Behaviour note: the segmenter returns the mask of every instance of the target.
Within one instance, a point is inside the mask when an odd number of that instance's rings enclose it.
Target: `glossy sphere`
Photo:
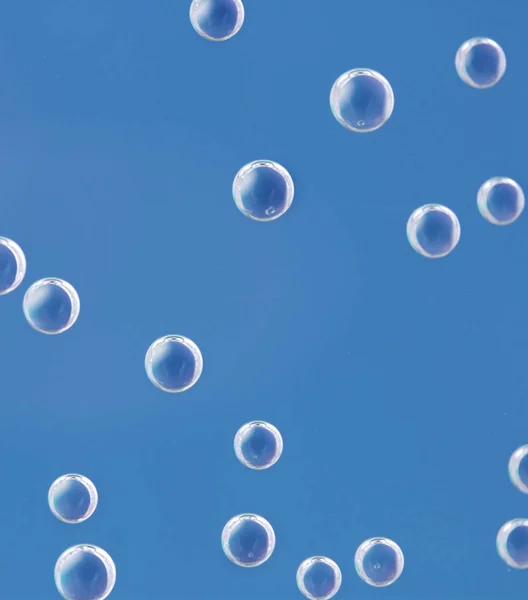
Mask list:
[[[244,7],[241,0],[193,0],[190,9],[190,17],[191,23],[198,34],[211,41],[225,41],[233,37],[241,28],[243,24],[245,15]]]
[[[68,474],[60,477],[54,481],[49,490],[48,497],[49,506],[54,515],[61,521],[72,524],[79,523],[88,519],[96,509],[98,501],[98,494],[94,485],[88,478],[81,475],[73,474]]]
[[[268,423],[260,421],[253,421],[241,427],[235,436],[234,444],[235,452],[241,463],[250,468],[260,470],[268,468],[277,462],[282,453],[283,447],[283,441],[280,432],[272,425]]]
[[[221,539],[224,552],[231,561],[240,566],[247,567],[256,567],[269,559],[275,547],[275,533],[267,520],[254,514],[244,514],[233,517],[226,525],[223,530]]]
[[[512,455],[509,461],[508,470],[511,481],[521,492],[528,494],[528,444],[517,449]]]
[[[460,224],[455,214],[449,209],[443,206],[435,204],[428,204],[415,210],[410,217],[407,224],[407,237],[412,247],[420,254],[429,258],[441,258],[450,253],[458,244],[460,237]]]
[[[370,585],[377,587],[385,587],[395,582],[400,576],[404,567],[404,556],[399,546],[394,542],[386,538],[372,538],[362,543],[357,550],[355,557],[355,564],[356,570],[361,579]]]
[[[102,549],[91,545],[77,545],[66,550],[59,558],[55,567],[55,583],[60,594],[67,600],[102,600],[110,594],[115,584],[116,576],[115,564],[109,555]]]
[[[304,596],[310,600],[328,600],[334,596],[339,591],[342,580],[341,572],[337,564],[329,558],[317,556],[306,559],[299,567],[297,573],[297,584],[299,589]]]
[[[455,63],[457,71],[461,79],[467,84],[475,88],[484,89],[494,86],[504,75],[506,68],[506,58],[503,50],[496,42],[488,38],[476,37],[465,42],[459,49],[456,55]]]
[[[482,216],[491,223],[497,225],[506,225],[514,222],[524,210],[525,202],[525,197],[522,188],[514,180],[504,177],[495,177],[486,181],[479,190],[477,197],[477,205]]]
[[[26,292],[23,302],[23,308],[26,319],[35,330],[47,334],[59,334],[71,328],[78,318],[80,310],[80,301],[76,290],[64,280],[52,278],[47,278],[35,282]]]
[[[394,94],[389,82],[381,75],[374,71],[366,69],[354,69],[343,74],[338,78],[331,89],[330,102],[332,113],[339,123],[349,130],[362,133],[374,131],[384,125],[390,117],[394,108]]]
[[[26,261],[25,256],[21,248],[13,241],[4,237],[0,237],[0,296],[13,291],[21,284],[26,272]]]
[[[500,556],[510,567],[518,569],[528,569],[528,519],[514,519],[504,524],[499,531],[497,538],[497,549]]]

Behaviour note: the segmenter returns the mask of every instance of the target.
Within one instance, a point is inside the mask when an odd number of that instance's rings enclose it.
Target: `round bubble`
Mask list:
[[[509,178],[503,177],[495,177],[488,180],[480,187],[477,197],[477,205],[482,216],[491,223],[497,225],[505,225],[513,223],[520,216],[524,209],[525,203],[525,197],[522,189],[519,184]]]
[[[326,557],[317,556],[306,559],[302,562],[297,571],[297,584],[299,589],[304,596],[310,600],[328,600],[334,596],[339,591],[342,580],[341,572],[337,564],[332,560]]]
[[[440,258],[449,254],[458,244],[460,237],[460,223],[455,213],[448,208],[437,204],[429,204],[416,209],[411,215],[407,224],[407,237],[412,247],[420,254],[429,258]]]
[[[509,475],[512,482],[521,492],[528,494],[528,445],[524,445],[515,451],[510,458],[508,468]]]
[[[361,579],[370,585],[377,587],[385,587],[395,582],[401,576],[404,566],[404,556],[399,546],[393,541],[387,538],[372,538],[362,543],[356,552],[355,559],[355,564],[356,570]]]
[[[49,506],[53,514],[60,520],[66,523],[74,524],[82,522],[88,519],[96,509],[98,501],[98,494],[95,485],[86,477],[76,474],[68,474],[60,477],[53,482],[49,490],[48,497]]]
[[[71,328],[77,320],[80,312],[80,302],[78,294],[72,285],[63,280],[54,278],[45,278],[34,283],[27,291],[23,300],[23,310],[28,323],[37,331],[47,334],[59,334]]]
[[[362,133],[374,131],[384,125],[390,117],[394,108],[394,93],[388,81],[380,74],[372,70],[359,68],[343,73],[335,82],[330,92],[330,104],[333,115],[341,125],[352,131]]]
[[[455,60],[456,69],[461,79],[467,84],[475,88],[483,89],[492,87],[502,78],[506,70],[506,57],[502,48],[494,41],[488,38],[480,37],[475,37],[462,44],[457,52]]]
[[[26,261],[24,253],[18,244],[8,238],[0,237],[0,296],[13,291],[20,285],[26,273]]]
[[[280,432],[272,425],[266,422],[260,421],[253,421],[242,426],[235,435],[234,446],[236,455],[242,464],[250,468],[260,470],[265,469],[270,467],[278,461],[282,453],[283,447],[283,441]]]
[[[208,40],[217,42],[228,40],[238,33],[243,24],[245,16],[245,12],[243,4],[241,0],[193,0],[190,9],[190,18],[192,25],[197,33]]]
[[[256,567],[267,561],[273,553],[275,546],[275,533],[269,522],[264,518],[254,514],[244,514],[233,517],[225,526],[221,537],[223,551],[230,560],[241,567]]]
[[[112,592],[116,578],[116,570],[114,562],[107,552],[96,546],[81,544],[67,549],[59,558],[55,567],[55,583],[60,594],[67,600],[103,600]]]
[[[184,336],[176,335],[169,335],[158,339],[149,347],[145,359],[145,368],[150,381],[161,390],[172,393],[182,392],[189,389],[198,381],[203,369],[203,359],[199,348],[194,342]]]
[[[499,531],[497,537],[497,549],[500,556],[510,567],[518,569],[528,569],[528,519],[514,519],[504,524]]]

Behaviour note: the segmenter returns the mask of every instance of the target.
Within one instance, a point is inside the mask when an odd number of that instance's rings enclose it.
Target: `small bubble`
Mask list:
[[[269,559],[275,548],[275,533],[267,520],[255,514],[241,514],[230,519],[223,529],[221,538],[223,551],[232,562],[243,567],[255,567],[261,565]]]
[[[298,569],[296,578],[298,587],[302,594],[310,600],[328,600],[337,594],[341,586],[342,581],[342,577],[340,569],[334,561],[326,557],[316,556],[307,559],[302,562]]]
[[[490,88],[500,81],[504,75],[506,70],[506,57],[502,48],[494,41],[488,38],[480,37],[476,37],[467,41],[461,45],[457,52],[455,60],[456,69],[460,78],[467,84],[474,88],[483,89]]]
[[[376,587],[384,587],[393,583],[399,578],[403,571],[404,565],[404,556],[399,546],[394,542],[387,538],[371,538],[362,543],[356,552],[355,559],[355,564],[356,570],[361,579],[370,585]]]
[[[235,435],[234,446],[236,455],[242,464],[252,469],[260,470],[269,468],[279,460],[283,450],[283,442],[281,434],[275,426],[263,421],[253,421],[242,426]]]
[[[407,224],[407,235],[410,245],[420,254],[429,258],[440,258],[449,254],[458,244],[460,237],[460,224],[454,212],[446,207],[436,204],[429,204],[416,209],[411,215]]]
[[[494,177],[483,183],[478,192],[477,197],[477,202],[478,208],[481,214],[486,220],[495,225],[507,225],[516,221],[523,211],[525,204],[525,197],[522,189],[518,183],[511,179],[506,177]]]
[[[528,569],[528,519],[514,519],[504,524],[498,532],[496,543],[498,552],[501,558],[511,567],[517,569]]]
[[[23,300],[23,309],[27,321],[37,331],[47,334],[60,334],[71,328],[77,320],[80,312],[80,302],[78,294],[71,284],[61,279],[53,278],[45,278],[36,282],[27,290]]]
[[[58,519],[66,523],[74,524],[82,522],[86,520],[92,515],[96,508],[98,503],[98,494],[95,485],[86,477],[76,474],[68,474],[60,477],[53,482],[48,493],[48,500],[51,511]]]

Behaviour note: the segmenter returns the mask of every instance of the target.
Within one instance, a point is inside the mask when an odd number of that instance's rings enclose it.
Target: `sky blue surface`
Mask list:
[[[27,277],[18,290],[0,299],[2,341],[0,427],[3,493],[0,500],[2,598],[10,600],[56,600],[52,569],[61,552],[75,543],[99,544],[116,560],[117,582],[111,600],[300,600],[295,580],[297,566],[309,555],[324,554],[337,561],[344,575],[338,598],[421,600],[515,600],[526,595],[528,572],[509,571],[494,549],[497,530],[508,519],[528,516],[528,500],[509,483],[506,464],[513,449],[528,442],[527,297],[528,214],[509,227],[493,227],[480,216],[476,203],[477,188],[490,176],[507,175],[525,186],[528,89],[526,81],[528,4],[519,0],[380,0],[373,2],[294,0],[246,0],[246,22],[237,37],[217,45],[200,38],[189,23],[187,0],[94,0],[87,2],[22,0],[0,4],[0,162],[1,234],[16,240],[27,254]],[[391,82],[395,95],[395,112],[382,130],[362,135],[345,131],[331,115],[328,98],[334,79],[355,66],[376,69]],[[230,192],[237,169],[257,158],[276,160],[291,172],[297,192],[289,213],[272,223],[252,222],[237,210]],[[197,343],[204,354],[204,372],[196,387],[178,396],[161,392],[149,382],[142,363],[150,343],[165,334],[183,334]],[[79,291],[82,312],[74,328],[57,337],[38,334],[23,320],[22,297],[29,284],[43,277],[62,277]],[[408,244],[404,226],[413,209],[430,201],[446,204],[461,218],[462,238],[453,254],[436,262],[417,255]],[[229,517],[251,511],[268,519],[277,533],[276,551],[267,563],[253,570],[236,567],[221,553],[220,534]],[[503,46],[509,63],[505,77],[494,89],[474,90],[458,79],[453,60],[460,44],[474,36],[490,36]],[[401,579],[388,589],[371,589],[357,577],[352,562],[357,545],[371,536],[388,536],[401,544],[407,563]],[[99,490],[99,508],[87,522],[68,526],[53,517],[46,502],[49,484],[68,471],[90,477]],[[279,463],[264,473],[244,468],[233,453],[233,438],[240,425],[255,418],[272,422],[284,436],[284,451]]]

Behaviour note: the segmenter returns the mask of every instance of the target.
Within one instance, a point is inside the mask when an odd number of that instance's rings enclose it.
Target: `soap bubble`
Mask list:
[[[63,280],[54,278],[45,278],[36,282],[27,290],[23,300],[23,310],[28,323],[37,331],[47,334],[58,334],[64,332],[72,327],[78,318],[80,310],[80,302],[78,294],[72,285]]]
[[[510,567],[518,569],[528,569],[528,519],[514,519],[504,524],[499,531],[497,537],[497,549],[500,556]]]
[[[283,447],[283,441],[280,432],[272,425],[266,422],[260,421],[254,421],[244,425],[240,428],[235,436],[234,445],[236,455],[242,464],[250,468],[260,470],[265,469],[270,467],[278,461],[282,453]]]
[[[98,501],[98,494],[95,485],[86,477],[76,474],[68,474],[60,477],[53,482],[49,490],[48,497],[49,506],[53,514],[60,520],[66,523],[74,524],[82,522],[88,519],[96,509]]]
[[[407,224],[407,237],[412,247],[420,254],[429,258],[441,258],[450,253],[458,244],[460,237],[460,224],[454,212],[444,206],[436,204],[427,204],[415,210],[411,215]]]
[[[114,562],[107,552],[96,546],[82,544],[68,548],[59,558],[55,567],[55,583],[60,594],[67,600],[104,600],[113,590],[116,579],[116,570]]]
[[[8,294],[18,287],[22,281],[26,273],[26,259],[22,250],[18,244],[8,238],[0,237],[0,295]]]
[[[317,556],[306,559],[302,562],[297,571],[297,584],[299,589],[304,596],[310,600],[328,600],[334,596],[339,591],[342,580],[341,572],[337,564],[332,560],[326,557]]]
[[[201,375],[203,367],[203,359],[199,348],[194,342],[184,336],[176,335],[169,335],[157,339],[148,349],[145,359],[145,368],[150,381],[161,390],[172,393],[182,392],[192,387],[198,380]]]
[[[191,23],[197,33],[208,40],[218,42],[228,40],[238,33],[243,24],[245,16],[244,6],[241,0],[193,0],[190,9],[190,17]]]
[[[387,538],[371,538],[362,543],[356,552],[355,559],[355,564],[356,570],[361,579],[370,585],[377,587],[385,587],[395,582],[400,576],[404,567],[404,556],[399,546],[394,542]]]
[[[456,69],[460,77],[464,82],[472,87],[480,89],[490,88],[500,81],[504,74],[506,69],[506,57],[502,48],[494,41],[488,38],[480,37],[475,37],[462,44],[457,52],[455,60]]]
[[[524,211],[525,199],[523,191],[519,184],[507,177],[495,177],[486,181],[479,189],[477,197],[477,205],[482,216],[491,223],[497,225],[505,225],[513,223],[520,215]]]
[[[343,73],[335,82],[330,92],[330,104],[333,115],[342,126],[354,132],[371,132],[383,126],[389,120],[394,108],[394,93],[388,81],[380,74],[372,70],[360,68]]]
[[[221,538],[223,551],[229,559],[236,564],[243,567],[255,567],[264,563],[269,559],[275,548],[275,534],[269,522],[264,518],[254,514],[242,514],[234,517],[225,525]]]
[[[509,461],[508,469],[510,478],[513,484],[523,493],[528,494],[528,445],[524,445],[516,450],[512,455]]]

